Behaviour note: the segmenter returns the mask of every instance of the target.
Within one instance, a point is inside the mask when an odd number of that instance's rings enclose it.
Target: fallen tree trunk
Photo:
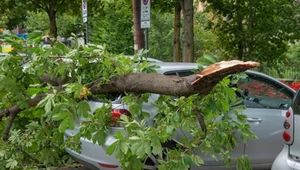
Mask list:
[[[132,92],[141,93],[148,92],[176,96],[187,96],[198,93],[202,95],[208,94],[217,83],[221,80],[228,75],[235,73],[241,72],[260,65],[256,62],[244,62],[236,60],[231,61],[224,61],[211,65],[207,67],[203,70],[195,74],[186,77],[170,76],[154,74],[134,73],[123,76],[116,77],[112,79],[110,83],[99,86],[100,79],[92,83],[89,87],[90,91],[95,94],[106,93],[125,92]]]
[[[114,78],[107,84],[99,85],[101,78],[97,80],[90,84],[89,89],[93,94],[109,93],[122,92],[133,92],[142,93],[147,92],[167,95],[178,96],[187,96],[198,93],[203,96],[209,93],[216,84],[228,75],[244,71],[251,68],[259,66],[259,63],[255,62],[246,62],[235,60],[230,61],[224,61],[211,65],[207,67],[203,70],[195,74],[186,77],[170,76],[155,74],[133,73],[128,74],[123,76],[118,76]],[[10,116],[10,118],[5,129],[3,139],[7,139],[10,128],[14,119],[17,115],[17,114],[23,110],[17,105],[15,105],[7,109],[0,111],[0,121],[5,116]],[[35,106],[42,100],[44,95],[41,94],[36,96],[36,97],[27,101],[30,106]],[[59,81],[54,78],[50,81],[49,77],[44,78],[48,83],[51,82],[56,85],[60,85],[57,89],[61,89],[61,83],[65,83],[67,81]]]

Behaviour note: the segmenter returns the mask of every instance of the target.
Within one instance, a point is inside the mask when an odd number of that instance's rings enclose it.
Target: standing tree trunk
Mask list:
[[[193,0],[183,0],[183,4],[182,2],[183,8],[184,19],[183,34],[183,40],[182,38],[183,44],[183,62],[194,62],[194,42],[193,23]]]
[[[133,11],[134,25],[134,53],[138,53],[136,52],[140,49],[144,49],[145,48],[144,33],[142,28],[141,30],[141,21],[140,23],[141,17],[141,0],[132,0]]]
[[[49,16],[50,26],[50,37],[51,45],[52,47],[57,38],[57,31],[56,16],[56,12],[54,8],[55,7],[50,6],[49,10],[47,10],[48,18]]]
[[[181,25],[180,21],[181,9],[181,5],[179,0],[176,0],[175,5],[174,22],[174,37],[173,52],[173,61],[175,62],[179,62],[181,61],[180,52],[180,31]]]
[[[249,47],[245,49],[244,61],[247,61],[250,57],[254,48],[254,28],[255,30],[254,26],[254,22],[256,10],[256,2],[255,4],[254,0],[250,0],[249,3],[249,11],[248,22],[247,26],[249,33],[249,37],[247,37],[248,41],[246,46],[248,46]]]
[[[237,22],[237,30],[239,34],[238,33],[237,42],[237,56],[239,60],[243,60],[245,59],[244,56],[244,35],[243,22],[242,24],[243,20],[243,13],[241,7],[241,3],[240,5],[241,1],[240,0],[236,0],[236,6]]]

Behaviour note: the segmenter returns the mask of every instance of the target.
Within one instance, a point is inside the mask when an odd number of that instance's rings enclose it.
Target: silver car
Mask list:
[[[274,160],[281,150],[284,144],[282,137],[283,130],[281,125],[285,118],[285,114],[289,107],[295,94],[295,91],[283,83],[271,77],[261,73],[249,70],[245,72],[248,76],[246,79],[241,80],[237,85],[244,92],[242,94],[246,108],[243,112],[243,114],[247,115],[247,120],[251,127],[251,130],[258,136],[259,140],[249,140],[247,144],[240,141],[239,145],[232,153],[232,160],[233,164],[231,169],[235,169],[235,165],[238,157],[244,154],[248,156],[253,169],[270,169]],[[71,149],[66,149],[68,153],[81,163],[92,169],[111,170],[121,170],[120,164],[115,157],[106,155],[106,148],[116,141],[114,134],[118,131],[123,129],[123,127],[112,127],[112,130],[107,134],[106,141],[104,146],[100,146],[85,138],[81,138],[81,154]],[[154,64],[160,67],[157,71],[158,74],[184,76],[191,74],[193,69],[197,69],[198,65],[195,63],[168,63],[163,62]],[[224,166],[223,161],[216,161],[212,157],[204,156],[199,153],[204,161],[204,165],[201,166],[201,169],[229,169]],[[128,108],[122,101],[122,96],[121,94],[112,101],[113,105],[112,115],[117,113],[122,114],[128,114]],[[149,102],[143,104],[143,109],[151,114],[149,122],[156,116],[156,110],[151,103],[155,101],[159,95],[157,94],[151,94]],[[78,133],[79,129],[79,124],[72,130],[67,130],[65,133],[65,139]],[[97,108],[101,107],[104,103],[97,101],[89,101],[92,112]],[[147,166],[156,170],[156,163]],[[199,169],[199,167],[193,165],[190,169]],[[179,130],[177,136],[183,135]]]
[[[300,132],[299,134],[300,126],[300,91],[299,89],[293,100],[293,102],[289,110],[287,111],[285,115],[286,119],[282,122],[283,124],[284,132],[282,133],[282,137],[285,142],[285,144],[282,150],[275,160],[272,167],[272,170],[300,170]]]

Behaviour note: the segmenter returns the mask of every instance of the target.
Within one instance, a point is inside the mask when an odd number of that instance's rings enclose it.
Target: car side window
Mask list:
[[[286,89],[287,88],[274,81],[265,78],[253,75],[241,80],[237,83],[238,89],[239,87],[242,91],[242,95],[244,98],[244,102],[247,108],[260,108],[281,109],[288,109],[290,105],[292,102],[293,94]]]

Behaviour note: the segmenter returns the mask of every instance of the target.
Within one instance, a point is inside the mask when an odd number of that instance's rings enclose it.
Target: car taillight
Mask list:
[[[293,143],[293,110],[291,107],[290,109],[286,111],[285,116],[286,116],[286,120],[283,122],[283,126],[285,130],[284,131],[282,135],[283,139],[284,139],[285,143],[289,145]]]
[[[290,122],[289,124],[288,120],[285,120],[284,124],[283,125],[285,129],[289,129],[290,127]]]
[[[290,141],[291,137],[291,135],[287,132],[285,131],[283,134],[283,138],[286,142]]]
[[[291,112],[288,110],[286,113],[286,117],[289,118],[291,116]]]
[[[124,109],[113,109],[111,112],[112,118],[111,120],[112,124],[116,123],[120,118],[122,114],[124,115],[131,116],[131,114],[128,110]],[[115,126],[114,124],[113,126]]]

